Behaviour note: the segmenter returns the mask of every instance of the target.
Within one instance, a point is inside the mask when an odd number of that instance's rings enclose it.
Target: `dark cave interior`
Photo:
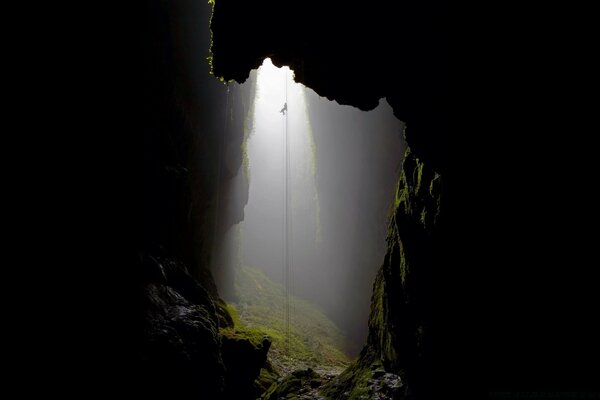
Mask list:
[[[395,2],[379,1],[355,4],[335,0],[312,5],[296,2],[215,0],[211,3],[187,0],[172,3],[148,0],[136,11],[142,22],[136,40],[134,74],[142,86],[131,98],[136,110],[118,120],[141,135],[134,154],[144,153],[132,176],[142,176],[142,192],[131,209],[142,210],[133,239],[126,242],[126,264],[135,264],[132,280],[123,279],[125,289],[136,296],[115,306],[125,317],[112,352],[114,368],[100,379],[102,385],[118,375],[135,393],[149,397],[228,399],[283,398],[308,386],[329,399],[388,398],[400,399],[495,398],[488,393],[523,391],[588,391],[597,389],[596,343],[594,282],[587,272],[594,265],[593,237],[581,234],[582,225],[596,226],[595,197],[586,196],[581,188],[590,184],[590,157],[571,156],[578,143],[558,145],[555,136],[545,137],[537,123],[523,124],[511,139],[504,138],[517,122],[508,115],[490,117],[490,109],[503,105],[517,115],[528,100],[482,102],[465,111],[453,103],[463,89],[463,81],[454,79],[448,32],[452,31],[447,1]],[[240,334],[222,335],[220,328],[234,329],[235,321],[213,280],[215,242],[221,241],[229,228],[243,221],[249,183],[238,172],[243,166],[244,118],[252,91],[242,84],[266,57],[296,71],[296,80],[327,99],[368,111],[384,97],[397,119],[406,124],[404,161],[396,183],[394,207],[386,226],[385,252],[373,282],[366,340],[359,355],[338,378],[329,380],[310,371],[299,371],[285,377],[262,376],[271,343]],[[484,87],[491,92],[512,78],[473,72],[474,76],[493,80]],[[564,152],[570,165],[557,165],[557,153]],[[226,209],[216,207],[216,199],[229,199]],[[125,203],[117,189],[116,204]],[[226,86],[217,77],[235,81]]]

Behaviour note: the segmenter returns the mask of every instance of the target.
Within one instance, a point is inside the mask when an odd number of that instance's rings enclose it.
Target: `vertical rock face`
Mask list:
[[[386,369],[396,372],[403,368],[409,367],[418,361],[425,328],[426,299],[429,293],[427,277],[434,262],[436,222],[440,212],[440,201],[441,177],[421,162],[409,149],[406,155],[401,176],[397,186],[395,209],[389,223],[387,242],[388,249],[382,266],[378,273],[374,286],[369,324],[369,332],[368,344],[379,354]]]
[[[143,103],[144,119],[139,121],[144,135],[142,144],[143,214],[140,245],[134,251],[142,256],[135,282],[137,314],[130,317],[140,323],[136,326],[139,339],[136,360],[137,371],[126,371],[139,376],[141,390],[172,393],[217,399],[223,394],[225,381],[225,368],[221,355],[219,328],[229,326],[232,322],[219,297],[210,268],[213,261],[214,242],[228,227],[243,219],[243,207],[247,198],[247,182],[234,181],[242,165],[242,147],[245,117],[254,91],[234,84],[227,86],[210,75],[207,60],[210,42],[209,22],[211,7],[208,3],[186,0],[171,4],[153,0],[144,3],[143,60],[143,68],[139,73],[144,83]]]
[[[214,104],[207,109],[219,112],[220,118],[209,118],[209,122],[197,121],[199,128],[191,124],[156,133],[158,137],[170,136],[181,145],[181,151],[172,153],[173,159],[163,159],[155,153],[148,154],[152,169],[166,173],[147,177],[148,191],[158,196],[148,201],[148,223],[152,226],[148,233],[149,239],[144,248],[140,270],[140,306],[141,317],[140,376],[144,390],[176,394],[184,398],[202,395],[212,399],[218,399],[228,395],[227,387],[253,388],[237,385],[248,376],[251,384],[259,374],[261,365],[244,373],[234,372],[235,378],[231,379],[232,359],[242,365],[254,357],[254,353],[231,347],[228,341],[224,352],[219,328],[232,326],[232,320],[218,294],[210,268],[213,258],[213,243],[227,228],[243,219],[243,207],[247,197],[248,182],[234,179],[245,174],[238,173],[242,166],[242,153],[243,125],[252,93],[250,89],[233,85],[228,89],[222,86],[215,96],[228,90],[224,104]],[[197,120],[202,114],[191,111],[197,104],[174,98],[170,100],[183,102],[172,118]],[[159,146],[152,143],[148,145],[148,151],[160,152]],[[222,353],[227,354],[227,363],[222,358]],[[162,225],[156,220],[171,221]]]
[[[187,398],[202,392],[216,399],[222,391],[224,370],[220,350],[221,343],[217,310],[210,294],[189,275],[184,265],[172,259],[147,256],[144,261],[145,280],[142,291],[143,325],[143,333],[141,343],[141,371],[144,382],[143,387],[153,393],[173,393]]]
[[[369,334],[367,344],[361,353],[359,360],[325,390],[330,398],[353,399],[372,392],[373,388],[369,383],[380,366],[388,373],[399,375],[405,378],[406,387],[402,389],[403,396],[414,396],[418,398],[428,398],[431,389],[428,385],[430,367],[428,334],[431,327],[431,310],[429,304],[431,292],[431,274],[435,264],[437,222],[440,212],[441,177],[422,162],[408,149],[404,160],[403,169],[397,185],[394,211],[389,222],[387,242],[387,254],[374,282],[369,321]]]

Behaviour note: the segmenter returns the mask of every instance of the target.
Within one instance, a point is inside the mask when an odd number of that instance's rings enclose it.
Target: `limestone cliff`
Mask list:
[[[431,327],[431,311],[429,307],[430,277],[435,263],[437,223],[440,216],[442,181],[441,177],[419,159],[409,148],[404,159],[403,169],[397,185],[394,209],[389,221],[387,241],[387,251],[383,264],[378,273],[373,287],[368,340],[357,361],[338,378],[326,387],[325,392],[331,399],[359,399],[363,396],[375,396],[377,388],[373,377],[380,368],[387,373],[399,375],[404,383],[392,396],[428,398],[430,388],[426,383],[430,378],[431,361],[428,357],[431,347],[428,337]]]

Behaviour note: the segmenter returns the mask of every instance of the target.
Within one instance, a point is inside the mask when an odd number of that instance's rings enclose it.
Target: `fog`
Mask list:
[[[230,229],[219,247],[221,272],[216,278],[220,293],[227,301],[237,297],[232,287],[223,283],[232,279],[232,271],[241,264],[260,269],[274,281],[285,285],[290,293],[318,304],[348,338],[347,350],[350,355],[356,355],[366,339],[372,284],[384,257],[387,223],[404,147],[403,124],[394,117],[390,106],[383,99],[375,110],[366,112],[319,97],[315,92],[293,81],[293,72],[286,67],[277,69],[267,58],[255,75],[256,91],[252,109],[247,118],[248,135],[243,150],[246,159],[238,174],[245,174],[249,184],[249,196],[244,211],[244,221]],[[287,103],[287,111],[281,111]]]

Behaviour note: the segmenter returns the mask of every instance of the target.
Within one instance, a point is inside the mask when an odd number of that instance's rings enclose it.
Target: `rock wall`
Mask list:
[[[212,398],[218,398],[224,387],[225,369],[221,355],[221,339],[219,333],[220,324],[217,315],[217,308],[209,292],[190,276],[185,266],[176,260],[168,258],[159,258],[149,255],[144,258],[144,278],[142,303],[143,317],[143,331],[140,343],[140,365],[141,389],[153,395],[161,393],[182,398],[194,397],[201,392]]]
[[[409,149],[407,153],[396,194],[396,207],[389,224],[387,242],[388,249],[383,264],[374,283],[370,319],[368,345],[372,347],[379,356],[386,370],[397,373],[404,369],[412,369],[422,362],[422,347],[427,345],[427,337],[430,326],[430,311],[427,306],[430,294],[428,279],[434,267],[435,242],[437,231],[436,223],[441,211],[441,177],[421,162]]]
[[[438,221],[442,208],[442,177],[422,162],[409,148],[405,155],[402,172],[397,184],[394,211],[389,221],[387,241],[387,254],[374,282],[369,321],[369,334],[366,345],[357,361],[336,380],[327,386],[325,391],[331,399],[358,399],[365,395],[375,396],[374,371],[381,369],[386,372],[402,377],[403,385],[393,398],[430,398],[432,389],[431,362],[430,354],[431,348],[429,337],[432,328],[431,291],[431,277],[437,266],[435,258],[438,236]]]
[[[137,360],[131,374],[137,384],[137,390],[152,396],[158,393],[184,398],[202,396],[215,399],[222,397],[227,385],[235,388],[239,382],[231,378],[232,360],[242,363],[253,354],[240,353],[238,359],[229,355],[223,360],[219,328],[231,326],[232,322],[217,291],[212,274],[215,244],[229,227],[243,219],[243,207],[247,199],[248,185],[240,171],[243,162],[242,145],[244,134],[244,123],[253,95],[252,88],[220,82],[209,74],[208,53],[210,41],[209,23],[211,8],[208,3],[191,1],[172,3],[150,1],[145,4],[144,12],[143,69],[140,74],[144,80],[144,119],[139,122],[143,129],[142,153],[143,211],[136,278],[131,291],[136,294],[137,315],[128,316],[136,322],[136,346],[128,351],[134,352]]]

